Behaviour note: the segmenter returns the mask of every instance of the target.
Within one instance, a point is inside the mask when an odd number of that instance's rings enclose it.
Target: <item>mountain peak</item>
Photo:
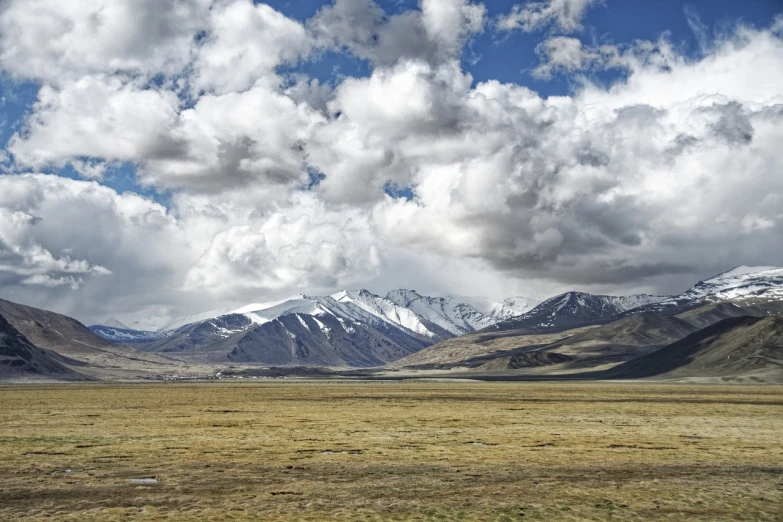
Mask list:
[[[739,265],[727,271],[710,278],[707,281],[732,277],[754,274],[776,270],[782,270],[783,268],[774,266],[757,266]]]
[[[126,325],[118,320],[113,318],[110,318],[100,324],[103,326],[105,326],[113,328],[118,328],[128,330],[132,329]]]
[[[336,301],[340,302],[344,302],[349,301],[355,299],[373,299],[379,297],[368,290],[364,289],[351,290],[345,289],[330,295],[330,297]]]
[[[407,306],[410,302],[420,299],[424,297],[415,290],[405,289],[397,289],[391,291],[387,293],[386,298],[393,301],[399,305],[403,306]]]

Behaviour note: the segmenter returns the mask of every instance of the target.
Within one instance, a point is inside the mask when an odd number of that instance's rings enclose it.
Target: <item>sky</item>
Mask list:
[[[247,0],[6,0],[0,2],[0,298],[66,313],[92,325],[113,317],[133,327],[155,329],[185,315],[299,294],[322,295],[346,288],[365,288],[381,294],[396,288],[415,288],[422,293],[543,298],[570,290],[617,294],[681,292],[699,280],[738,265],[783,265],[783,4],[778,0],[731,1],[727,0],[560,0],[479,2],[467,0],[282,0],[256,3]]]

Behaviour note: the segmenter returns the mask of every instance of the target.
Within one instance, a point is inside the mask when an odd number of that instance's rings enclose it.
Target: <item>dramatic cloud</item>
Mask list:
[[[15,77],[39,81],[38,99],[0,157],[6,172],[39,172],[71,165],[70,175],[101,181],[106,169],[119,163],[133,165],[140,185],[169,193],[164,206],[130,192],[121,194],[93,181],[78,181],[54,175],[10,174],[0,177],[0,287],[4,296],[97,319],[101,314],[153,326],[177,315],[244,301],[361,286],[427,286],[457,293],[536,291],[539,295],[574,287],[604,291],[645,290],[667,292],[734,264],[774,264],[783,254],[783,176],[783,43],[779,21],[769,30],[741,27],[704,47],[703,56],[686,58],[669,39],[598,45],[548,33],[538,47],[540,79],[567,73],[575,86],[572,95],[544,97],[520,84],[475,80],[460,61],[466,44],[487,25],[484,5],[463,0],[424,0],[417,9],[388,14],[371,0],[336,0],[302,23],[250,0],[207,2],[146,2],[125,0],[85,10],[66,2],[7,2],[0,11],[0,66]],[[504,29],[576,31],[592,1],[555,1],[521,4],[497,24]],[[326,52],[348,53],[369,64],[369,74],[327,84],[288,68]],[[609,87],[591,83],[592,73],[610,68],[622,71],[622,78]]]
[[[82,171],[85,165],[83,158],[100,158],[109,161],[140,161],[150,156],[166,142],[171,140],[167,133],[177,122],[178,99],[174,93],[161,89],[140,89],[136,83],[127,84],[118,79],[105,76],[84,76],[56,87],[45,85],[39,91],[38,100],[33,107],[33,114],[28,120],[23,132],[14,136],[7,146],[20,166],[36,169],[52,166],[63,166],[73,160]],[[99,177],[100,171],[88,177]]]
[[[101,303],[105,310],[126,308],[122,299],[115,301],[112,297],[119,288],[122,293],[132,292],[136,312],[161,298],[160,293],[171,291],[176,285],[176,274],[181,264],[190,262],[188,245],[184,243],[179,225],[163,207],[131,193],[119,194],[94,182],[77,181],[48,175],[0,175],[0,280],[6,296],[26,295],[25,301],[42,306],[49,304],[71,309],[80,314],[91,314],[97,311],[95,303]],[[79,289],[78,293],[61,291],[70,288]]]

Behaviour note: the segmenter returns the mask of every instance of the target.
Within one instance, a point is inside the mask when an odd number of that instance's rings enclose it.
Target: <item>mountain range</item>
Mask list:
[[[176,320],[157,332],[146,332],[104,325],[91,326],[91,330],[110,341],[128,344],[144,351],[159,353],[178,360],[205,363],[235,362],[280,365],[350,366],[355,367],[379,366],[397,360],[439,341],[474,332],[525,311],[539,303],[535,300],[519,297],[498,302],[476,297],[459,297],[451,295],[440,297],[424,296],[415,291],[400,289],[381,297],[366,290],[344,290],[328,296],[312,296],[298,295],[280,301],[250,304],[234,309],[217,310]]]
[[[382,297],[365,290],[345,290],[326,296],[299,295],[273,302],[258,303],[181,318],[159,331],[136,331],[115,320],[88,328],[66,316],[0,300],[0,378],[43,375],[58,379],[115,379],[156,378],[165,375],[214,373],[216,368],[287,367],[328,367],[333,369],[370,368],[373,374],[438,371],[478,373],[485,372],[524,376],[601,374],[615,379],[620,369],[649,356],[667,354],[674,346],[719,324],[729,329],[749,324],[744,319],[783,315],[783,269],[774,267],[739,267],[702,281],[677,296],[611,296],[569,292],[538,302],[520,297],[497,302],[478,297],[426,296],[412,290],[394,290]],[[777,368],[776,323],[766,327],[761,366]],[[725,339],[736,341],[744,336],[725,331]],[[721,372],[740,368],[726,365]],[[712,347],[700,342],[699,350]],[[750,363],[742,368],[758,370]],[[659,360],[656,367],[669,368]]]

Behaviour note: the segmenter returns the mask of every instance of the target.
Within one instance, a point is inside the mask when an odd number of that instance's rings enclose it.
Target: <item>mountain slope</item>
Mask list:
[[[482,314],[488,317],[495,323],[509,319],[513,317],[521,315],[531,310],[542,302],[539,300],[519,296],[505,299],[501,302],[494,301],[486,298],[473,296],[465,296],[450,294],[446,295],[459,302],[466,303]]]
[[[783,268],[771,267],[755,267],[741,266],[700,282],[681,294],[673,296],[656,303],[647,304],[629,312],[654,311],[670,314],[682,313],[706,303],[730,303],[742,308],[755,307],[757,313],[771,312],[775,316],[783,311]]]
[[[0,379],[23,378],[48,378],[60,380],[90,380],[87,376],[78,373],[59,361],[55,356],[35,346],[23,335],[10,324],[4,317],[0,314]]]
[[[573,351],[600,346],[663,346],[688,335],[699,328],[679,318],[650,312],[621,318],[608,324],[602,325],[585,332],[572,336],[565,340],[552,346],[552,348],[560,348],[567,347]]]
[[[651,353],[620,365],[607,372],[604,376],[616,378],[638,378],[662,376],[669,377],[695,377],[718,376],[732,377],[770,371],[783,377],[783,318],[773,317],[738,317],[724,320],[692,334],[677,342]]]
[[[391,301],[364,291],[338,293],[328,297],[301,297],[276,303],[264,309],[248,311],[248,307],[238,309],[240,313],[232,313],[181,327],[166,338],[140,347],[146,351],[160,352],[181,360],[205,362],[239,362],[270,365],[303,366],[312,365],[365,366],[378,366],[417,351],[437,340],[452,336],[449,332],[420,318],[410,310],[400,307]]]
[[[722,320],[735,317],[750,316],[762,316],[766,314],[751,307],[745,308],[740,307],[734,304],[725,302],[721,303],[712,303],[706,302],[700,306],[681,313],[676,316],[700,329],[705,328]]]
[[[679,318],[652,312],[647,312],[621,318],[615,321],[592,328],[545,347],[539,351],[547,353],[554,353],[571,357],[558,371],[583,371],[600,367],[608,367],[640,356],[660,348],[685,337],[699,329],[693,325]],[[522,367],[517,363],[516,368]]]
[[[645,313],[618,319],[607,324],[589,326],[557,332],[515,334],[511,332],[481,333],[444,341],[394,363],[391,367],[442,368],[467,367],[493,371],[511,369],[536,368],[558,364],[557,372],[585,371],[617,364],[667,345],[695,331],[696,327],[679,318],[655,313]]]
[[[0,314],[33,345],[66,358],[79,365],[79,372],[99,377],[106,375],[118,375],[126,370],[131,371],[158,372],[171,365],[171,361],[152,354],[146,354],[129,347],[112,343],[94,333],[81,323],[69,317],[60,314],[27,306],[0,299]]]
[[[568,292],[546,300],[527,313],[502,322],[490,327],[487,331],[508,330],[521,330],[537,332],[556,331],[563,331],[571,328],[610,321],[630,309],[645,304],[661,301],[664,297],[644,295],[635,295],[622,297],[595,295],[579,292]]]
[[[426,321],[436,325],[456,336],[462,335],[485,328],[495,323],[494,319],[480,312],[468,303],[459,301],[452,296],[438,297],[430,297],[422,295],[413,290],[400,289],[389,292],[385,298],[404,308],[411,310]]]
[[[126,328],[115,327],[107,325],[94,325],[89,327],[90,331],[105,339],[115,343],[120,343],[130,345],[149,343],[157,341],[166,337],[167,333],[161,332],[143,331]]]

